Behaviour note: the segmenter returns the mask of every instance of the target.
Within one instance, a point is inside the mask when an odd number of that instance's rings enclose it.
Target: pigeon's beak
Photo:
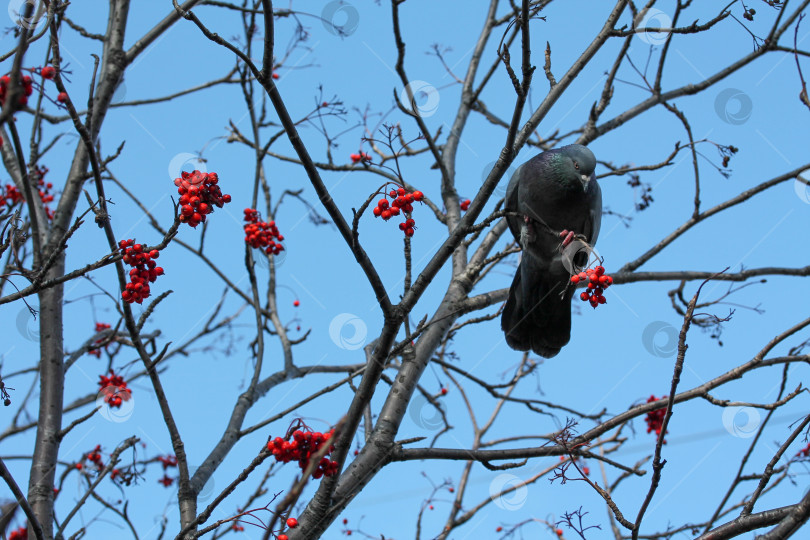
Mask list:
[[[590,175],[581,174],[581,178],[584,191],[585,190],[587,190],[588,185],[590,181]]]

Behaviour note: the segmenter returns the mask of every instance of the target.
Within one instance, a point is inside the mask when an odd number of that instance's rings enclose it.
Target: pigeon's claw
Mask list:
[[[574,239],[576,235],[573,231],[569,231],[565,229],[559,233],[560,237],[563,238],[561,248],[562,249],[566,248]]]

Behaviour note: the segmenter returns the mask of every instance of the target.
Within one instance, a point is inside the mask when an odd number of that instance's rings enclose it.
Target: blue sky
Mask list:
[[[127,142],[111,170],[166,228],[171,224],[176,167],[215,170],[234,203],[212,214],[205,239],[206,253],[234,283],[247,290],[241,210],[251,204],[254,152],[227,139],[229,121],[249,134],[244,102],[237,85],[223,85],[161,104],[110,109],[101,132],[102,155]],[[766,180],[808,162],[808,111],[796,97],[800,88],[793,56],[772,52],[699,95],[673,101],[689,117],[695,138],[738,147],[726,179],[712,165],[721,162],[714,145],[701,144],[701,209],[706,209]],[[591,412],[606,408],[613,414],[669,390],[674,358],[669,351],[652,355],[641,336],[657,320],[679,330],[681,322],[666,293],[678,283],[654,282],[616,286],[607,291],[608,305],[574,315],[571,343],[539,369],[536,386],[526,380],[519,393]],[[331,34],[317,17],[301,17],[311,36],[278,71],[277,84],[294,119],[305,115],[318,101],[340,99],[347,116],[326,121],[331,134],[347,129],[331,152],[337,163],[349,163],[349,154],[370,148],[361,141],[360,110],[401,123],[406,141],[418,136],[418,126],[391,106],[403,87],[392,68],[396,60],[389,6],[355,2],[334,15],[358,23],[348,37]],[[344,340],[371,341],[382,326],[380,310],[352,255],[334,227],[313,225],[303,204],[288,199],[275,217],[288,250],[278,271],[279,317],[311,335],[293,351],[298,365],[363,362],[363,355]],[[695,227],[639,270],[646,271],[805,266],[809,197],[790,180]],[[664,453],[667,462],[660,487],[644,521],[647,532],[708,517],[727,487],[748,444],[745,418],[730,421],[720,408],[698,400],[675,408]],[[243,312],[229,331],[202,341],[188,357],[175,357],[163,377],[192,465],[202,462],[223,428],[233,403],[250,376],[249,343],[254,334],[252,313]],[[774,336],[806,317],[799,278],[768,277],[767,283],[748,286],[709,310],[723,317],[736,308],[733,319],[724,325],[721,348],[708,334],[693,328],[680,389],[692,388],[749,359]],[[426,123],[432,131],[450,129],[461,89],[429,50],[438,42],[453,72],[462,77],[483,21],[486,3],[412,2],[402,5],[402,30],[407,44],[406,69],[411,81],[425,81],[437,91]],[[601,181],[605,206],[633,218],[629,228],[613,216],[605,216],[597,248],[609,273],[641,255],[691,216],[694,193],[691,159],[683,152],[669,168],[642,174],[656,201],[640,213],[624,177],[610,176]],[[225,75],[233,65],[233,55],[205,39],[191,23],[181,20],[129,67],[118,100],[127,101],[163,96]],[[458,480],[462,462],[408,462],[386,466],[341,517],[370,534],[397,538],[413,535],[415,518],[431,484]],[[153,287],[154,293],[173,290],[147,323],[146,332],[160,330],[156,344],[181,344],[199,331],[225,288],[214,273],[177,244],[160,253],[166,273]],[[598,539],[610,535],[604,503],[584,482],[554,483],[542,479],[517,500],[490,504],[451,537],[478,538],[528,519],[553,521],[582,505]],[[545,41],[551,44],[553,72],[559,78],[603,23],[610,6],[600,1],[554,3],[532,27],[534,78],[530,103],[537,106],[549,88],[541,70]],[[97,416],[75,429],[62,443],[62,459],[69,464],[100,442],[108,452],[123,438],[136,434],[147,446],[138,457],[171,453],[171,445],[146,379],[133,382],[133,406],[125,421],[111,422]],[[664,89],[702,80],[753,49],[750,35],[730,18],[705,35],[675,37],[668,61]],[[639,165],[659,162],[687,137],[678,119],[658,107],[591,143],[598,160]],[[99,294],[99,287],[116,296],[114,271],[106,268],[65,286],[66,348],[76,347],[92,335],[95,321],[115,322],[112,298]],[[451,344],[460,366],[489,381],[505,376],[521,357],[506,346],[496,320],[463,329]],[[606,45],[539,126],[541,136],[581,127],[621,44],[615,39]],[[457,190],[472,199],[500,151],[505,133],[474,113],[463,135],[457,161]],[[402,232],[368,214],[361,220],[360,237],[394,301],[402,293]],[[159,470],[152,466],[140,484],[126,489],[143,538],[156,538],[158,517],[165,508],[173,531],[176,493],[157,484]],[[3,353],[3,375],[29,366],[39,351],[22,303],[5,304],[0,317],[20,333],[10,332]],[[322,173],[325,183],[347,218],[383,181],[363,171]],[[273,415],[338,377],[319,375],[277,386],[249,413],[246,426]],[[98,43],[79,39],[74,31],[64,27],[62,48],[71,72],[69,90],[84,99]],[[159,237],[125,194],[109,185],[115,236],[155,244]],[[267,437],[282,434],[293,417],[287,417],[239,442],[211,482],[216,493],[255,455]],[[778,412],[746,471],[759,472],[807,407],[804,395]],[[723,387],[715,397],[743,401],[774,401],[782,370],[771,367]],[[519,406],[507,405],[490,437],[553,432],[566,418],[529,415]],[[415,271],[422,269],[447,233],[426,208],[417,208],[413,253]],[[283,189],[299,189],[323,213],[301,167],[268,158],[265,163],[275,202]],[[301,409],[313,429],[326,429],[337,421],[353,396],[344,387]],[[68,269],[80,266],[108,252],[102,232],[86,223],[69,243]],[[441,447],[468,448],[472,434],[460,394],[453,386],[442,401],[456,428],[438,440]],[[107,364],[87,355],[67,374],[66,400],[93,392]],[[624,65],[605,120],[648,97],[637,73]],[[403,177],[434,200],[439,200],[439,175],[424,155],[403,161]],[[129,46],[168,12],[171,3],[133,3],[126,39]],[[481,99],[502,118],[510,118],[515,95],[501,66]],[[64,179],[77,140],[68,133],[43,160],[55,185]],[[654,440],[640,419],[625,448],[612,457],[629,465],[653,451]],[[238,34],[238,21],[233,13],[206,7],[195,11],[210,28],[226,38]],[[413,324],[436,309],[451,275],[443,269],[410,316]],[[763,497],[759,510],[793,503],[804,493],[806,467],[795,482]],[[624,483],[614,496],[633,517],[649,485],[649,476]],[[423,518],[425,538],[440,532],[452,499],[440,496]],[[467,508],[486,498],[496,475],[478,466],[471,478]],[[104,32],[104,15],[77,3],[68,12],[92,32]],[[514,267],[504,264],[475,288],[474,294],[509,286]],[[112,517],[87,508],[73,524],[96,521],[93,535],[119,530]],[[302,125],[301,133],[316,161],[325,161],[325,141],[313,125]],[[56,512],[63,517],[83,491],[73,474],[65,484]],[[435,434],[415,413],[408,415],[397,439]],[[216,511],[215,519],[231,516],[254,486],[248,481]],[[20,436],[3,441],[2,456],[30,453],[32,437]],[[652,40],[635,37],[629,54],[642,71]],[[420,383],[430,392],[450,383],[438,368],[429,367]],[[281,367],[281,347],[269,338],[265,358],[269,373]],[[493,403],[479,390],[468,387],[479,417],[488,415]],[[764,6],[749,28],[763,35],[776,13]],[[556,461],[549,457],[508,472],[524,478]],[[273,492],[287,489],[295,471],[288,464],[270,485]],[[278,20],[276,45],[281,49],[293,33],[290,19]],[[328,330],[335,319],[353,321],[338,344]],[[703,290],[702,301],[724,294],[729,285],[710,282]],[[114,365],[125,374],[141,369],[127,352]],[[27,56],[25,66],[41,65],[45,50],[39,42]],[[27,483],[27,462],[8,462],[21,486]],[[182,227],[178,238],[195,245],[202,231]],[[23,396],[32,380],[23,375],[8,384]],[[788,389],[806,379],[806,366],[792,369]],[[523,529],[525,537],[553,537],[536,524]],[[773,351],[779,355],[808,337],[806,331]],[[327,2],[293,7],[318,16]],[[230,294],[222,313],[234,313],[242,302]],[[491,64],[499,34],[491,39],[483,65]],[[683,20],[714,16],[700,7]],[[272,150],[293,155],[283,137]],[[388,388],[382,382],[373,404],[380,406]],[[528,160],[536,151],[525,147],[514,163]],[[244,538],[260,538],[262,531],[247,526]],[[341,527],[337,522],[324,537],[339,538]],[[29,117],[18,114],[23,134],[30,125]],[[660,5],[663,17],[672,12],[672,1]],[[800,44],[810,32],[806,23],[797,35]],[[52,135],[69,128],[64,124],[46,129]],[[186,159],[202,151],[205,164]],[[12,36],[4,36],[4,51],[12,47]],[[697,283],[689,283],[684,294],[693,295]],[[82,414],[69,413],[65,424]]]

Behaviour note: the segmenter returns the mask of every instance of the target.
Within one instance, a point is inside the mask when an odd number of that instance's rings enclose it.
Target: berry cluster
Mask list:
[[[164,472],[163,478],[158,479],[158,483],[162,484],[164,487],[168,487],[173,484],[174,478],[168,476],[166,472],[168,468],[173,467],[177,467],[178,462],[176,456],[172,455],[168,455],[164,456],[158,456],[157,459],[162,465]]]
[[[803,459],[801,458],[806,458],[810,457],[810,443],[808,443],[804,448],[800,449],[798,453],[796,454],[796,458]]]
[[[132,393],[123,377],[115,374],[111,368],[109,377],[101,374],[99,383],[100,391],[105,394],[104,401],[112,408],[120,408],[123,401],[129,401]]]
[[[22,76],[20,81],[23,89],[24,95],[20,96],[18,103],[20,107],[25,106],[28,101],[28,97],[32,95],[33,91],[33,81],[31,77],[27,75]],[[11,82],[11,78],[8,74],[0,77],[0,106],[4,105]]]
[[[367,163],[371,163],[372,159],[370,155],[362,151],[358,154],[350,154],[350,158],[353,164],[356,164],[362,161],[362,162]],[[328,106],[325,102],[323,106]]]
[[[386,198],[380,199],[373,211],[374,217],[380,217],[385,221],[389,220],[391,217],[399,215],[402,211],[406,216],[406,221],[400,223],[399,227],[404,233],[406,237],[411,237],[414,235],[415,221],[410,217],[413,210],[413,203],[422,201],[424,194],[420,191],[409,192],[404,188],[401,187],[395,190],[393,189],[387,194],[392,200],[390,204]]]
[[[157,277],[164,274],[163,268],[156,265],[154,260],[160,255],[158,250],[145,251],[143,244],[135,244],[133,239],[119,241],[119,246],[123,254],[123,262],[133,267],[129,272],[130,280],[122,294],[122,298],[125,302],[141,304],[143,300],[150,296],[150,290],[149,283],[154,283]]]
[[[463,211],[467,211],[471,203],[471,201],[470,199],[466,199],[460,203],[460,209]]]
[[[100,471],[104,468],[104,464],[101,455],[101,445],[96,445],[93,451],[89,452],[84,458],[93,463],[98,471]]]
[[[656,436],[660,435],[663,425],[663,421],[666,414],[666,407],[648,412],[645,418],[645,422],[647,423],[647,433],[655,432]],[[653,394],[647,399],[647,403],[655,402],[656,401],[666,399],[667,395],[657,399]],[[665,445],[666,440],[662,441]]]
[[[50,191],[53,187],[53,183],[45,182],[45,176],[50,170],[44,166],[35,166],[31,173],[31,178],[36,181],[38,189],[38,194],[43,204],[45,213],[48,219],[52,219],[54,215],[54,211],[47,205],[55,200]],[[25,200],[22,194],[14,184],[6,184],[4,192],[0,186],[0,203],[5,202],[9,207]]]
[[[587,290],[580,294],[581,301],[588,301],[594,309],[600,304],[606,304],[606,299],[602,293],[613,283],[613,278],[605,273],[604,267],[600,265],[575,275],[570,278],[571,283],[575,284],[587,282]]]
[[[278,255],[284,248],[280,242],[284,240],[284,236],[280,234],[274,221],[267,222],[259,221],[259,214],[257,210],[249,208],[244,209],[244,221],[249,222],[244,226],[245,234],[245,240],[252,248],[263,248],[266,254]]]
[[[12,184],[6,184],[5,189],[5,193],[1,192],[0,199],[10,206],[12,206],[24,200],[22,193],[18,190],[16,186]]]
[[[28,540],[28,531],[27,527],[20,527],[17,529],[12,531],[8,536],[8,540]]]
[[[45,175],[49,172],[49,168],[45,166],[35,166],[32,172],[32,179],[37,180],[38,192],[39,196],[43,204],[46,217],[50,220],[52,220],[54,216],[54,211],[47,204],[54,201],[54,196],[49,192],[53,188],[53,184],[49,182],[45,182]]]
[[[112,328],[110,324],[102,323],[97,322],[95,325],[95,332],[98,333],[104,330]],[[95,356],[100,359],[101,353],[101,349],[92,349],[88,351],[88,354]],[[99,339],[94,342],[95,344],[101,343],[104,339]],[[105,345],[105,351],[106,349],[108,345]]]
[[[267,443],[268,450],[272,452],[277,462],[287,463],[291,461],[297,461],[302,471],[306,470],[311,456],[316,453],[326,444],[330,444],[329,450],[325,456],[321,458],[317,468],[312,473],[313,479],[318,479],[324,476],[331,476],[338,473],[338,462],[330,460],[328,456],[335,447],[329,443],[334,434],[334,430],[330,430],[324,433],[298,430],[292,433],[292,441],[287,441],[279,436]]]
[[[223,195],[218,185],[218,173],[205,173],[195,170],[190,173],[181,172],[181,178],[174,179],[174,184],[178,186],[179,200],[181,207],[180,221],[186,223],[195,228],[200,223],[206,221],[206,215],[212,213],[214,205],[220,208],[231,201],[231,195]]]
[[[754,16],[756,13],[755,9],[751,8],[744,8],[745,10],[743,14],[743,18],[747,20],[752,21],[754,20]]]

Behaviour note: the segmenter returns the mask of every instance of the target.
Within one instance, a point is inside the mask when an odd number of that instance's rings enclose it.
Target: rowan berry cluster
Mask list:
[[[613,283],[613,278],[605,273],[604,267],[600,265],[572,276],[569,280],[575,285],[581,282],[587,284],[587,290],[580,294],[581,301],[588,301],[594,309],[600,304],[606,304],[606,299],[602,293]]]
[[[471,203],[470,199],[466,199],[460,203],[460,209],[463,211],[467,211]]]
[[[33,91],[33,81],[31,77],[27,75],[22,75],[20,81],[23,91],[23,95],[19,97],[18,105],[21,107],[26,105],[28,101],[28,97],[32,95]],[[0,106],[4,105],[11,82],[11,77],[7,74],[0,77]]]
[[[244,221],[249,222],[244,225],[245,235],[245,240],[252,248],[262,248],[268,254],[278,255],[284,248],[280,242],[284,240],[284,236],[280,234],[274,221],[266,222],[259,220],[259,214],[257,210],[249,208],[244,209]]]
[[[800,449],[798,453],[796,455],[797,458],[801,459],[810,457],[810,443],[808,443],[804,448]]]
[[[85,456],[85,460],[86,459],[95,465],[97,470],[100,471],[104,468],[104,464],[101,455],[101,445],[97,445],[94,449]]]
[[[645,421],[647,425],[647,433],[655,432],[656,436],[660,435],[663,425],[664,418],[666,414],[666,407],[648,412],[645,418]],[[652,394],[647,400],[648,403],[666,399],[668,396],[662,396],[661,398],[657,398]],[[665,445],[666,440],[662,441]]]
[[[115,374],[111,368],[109,377],[101,374],[99,383],[100,391],[105,394],[104,401],[112,408],[120,408],[123,401],[129,401],[132,393],[123,377]]]
[[[158,479],[158,483],[162,484],[164,487],[168,487],[172,485],[175,479],[169,476],[166,472],[168,468],[173,467],[177,467],[178,462],[176,456],[172,455],[168,455],[164,456],[158,456],[157,459],[161,464],[164,470],[164,474],[162,478]]]
[[[11,184],[6,184],[4,191],[0,197],[8,206],[12,206],[24,200],[21,192],[17,189],[15,185]]]
[[[104,330],[111,328],[111,325],[104,323],[97,322],[95,325],[95,332],[98,333]],[[101,353],[101,349],[89,349],[88,354],[95,356],[100,359]],[[99,339],[94,342],[96,344],[101,343],[104,339]],[[108,345],[105,345],[105,351],[106,349]]]
[[[45,182],[45,175],[49,172],[49,168],[43,165],[44,166],[35,166],[32,172],[32,179],[37,180],[38,192],[39,196],[43,204],[45,213],[48,219],[53,219],[54,215],[54,211],[47,204],[54,201],[54,196],[49,192],[53,188],[53,184],[49,182]]]
[[[54,215],[54,211],[47,205],[55,200],[50,191],[53,187],[53,183],[45,182],[45,176],[50,170],[45,166],[35,166],[31,173],[31,178],[36,181],[39,197],[43,204],[45,213],[48,219],[52,219]],[[6,184],[4,191],[0,186],[0,203],[5,202],[9,207],[24,201],[23,195],[14,184]]]
[[[404,233],[406,237],[411,237],[414,235],[415,223],[411,216],[413,209],[413,203],[422,201],[425,195],[420,191],[409,192],[404,188],[401,187],[395,190],[393,189],[386,195],[392,199],[390,205],[386,198],[380,199],[373,211],[374,217],[380,217],[385,221],[389,220],[391,217],[398,216],[401,212],[405,214],[406,220],[398,226]]]
[[[329,459],[329,455],[335,448],[330,442],[334,434],[334,430],[330,430],[324,433],[313,432],[308,429],[303,431],[299,429],[293,432],[291,442],[279,437],[269,441],[266,447],[271,451],[277,462],[287,463],[291,461],[297,461],[302,471],[306,470],[312,455],[316,454],[325,444],[329,444],[329,450],[320,460],[317,467],[312,473],[313,479],[318,479],[324,476],[332,476],[338,473],[338,462]]]
[[[177,459],[175,455],[167,455],[165,456],[159,456],[156,458],[162,465],[164,471],[171,467],[177,467]]]
[[[147,252],[142,244],[136,244],[133,239],[119,241],[119,246],[123,254],[123,262],[133,267],[129,272],[130,280],[122,294],[122,298],[125,302],[141,304],[143,300],[150,296],[150,290],[149,283],[154,283],[157,277],[164,274],[163,268],[156,265],[154,259],[158,258],[160,252],[154,249]]]
[[[195,229],[201,222],[205,222],[207,215],[213,212],[213,206],[221,208],[225,204],[231,202],[231,195],[223,195],[218,185],[218,173],[204,173],[197,170],[190,172],[181,172],[181,178],[174,179],[174,183],[178,188],[180,196],[179,202],[181,207],[180,221],[188,224]]]
[[[362,161],[364,163],[371,163],[372,159],[370,155],[364,152],[361,152],[357,154],[350,154],[350,158],[353,164],[356,164]],[[322,106],[328,105],[327,103]]]
[[[28,540],[28,531],[27,527],[20,527],[12,531],[8,536],[8,540]]]

